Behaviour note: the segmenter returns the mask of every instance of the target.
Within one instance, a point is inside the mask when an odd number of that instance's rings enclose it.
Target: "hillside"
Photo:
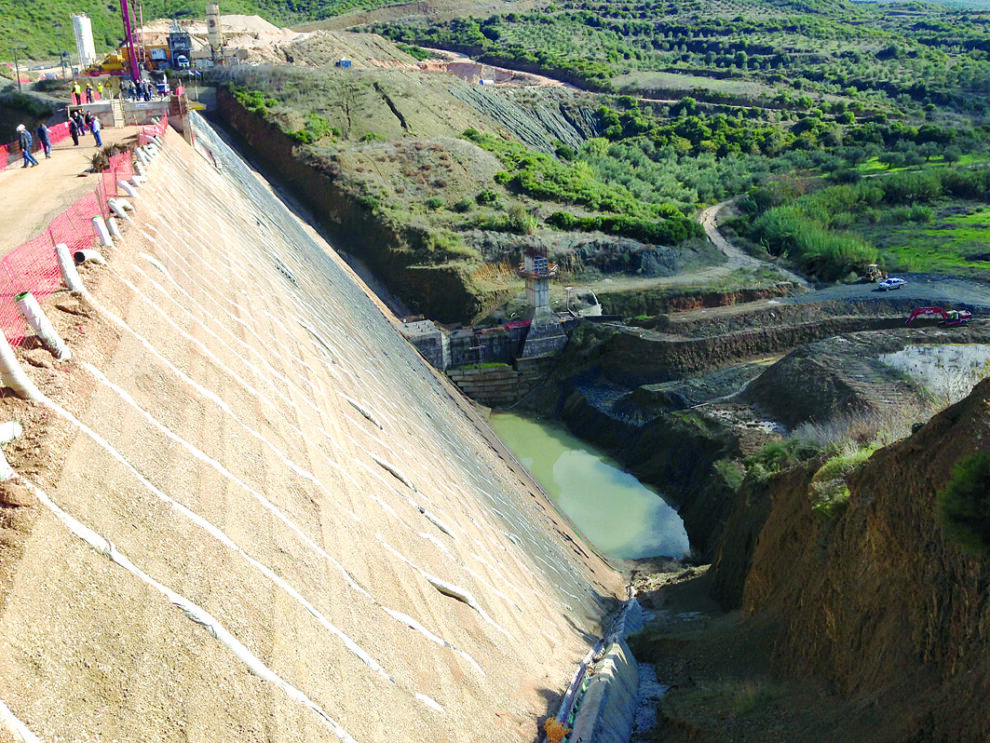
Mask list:
[[[909,20],[899,10],[860,6],[808,9],[781,2],[764,14],[758,2],[673,5],[662,20],[648,20],[649,8],[583,4],[536,12],[497,13],[482,19],[395,19],[362,26],[363,33],[324,32],[277,48],[287,63],[232,69],[221,77],[240,105],[222,114],[257,149],[278,140],[280,155],[270,155],[273,179],[293,159],[308,187],[295,191],[327,225],[336,240],[347,242],[354,219],[375,225],[379,235],[362,249],[388,284],[411,308],[442,321],[477,322],[519,289],[511,274],[526,246],[546,247],[571,284],[666,277],[718,264],[695,219],[704,206],[735,198],[726,234],[758,259],[786,265],[814,282],[853,281],[873,262],[887,271],[933,271],[983,278],[990,276],[979,236],[990,182],[980,96],[990,77],[980,38],[986,14],[919,7]],[[741,289],[755,277],[740,274],[729,278]],[[352,60],[349,70],[332,66],[342,56]]]

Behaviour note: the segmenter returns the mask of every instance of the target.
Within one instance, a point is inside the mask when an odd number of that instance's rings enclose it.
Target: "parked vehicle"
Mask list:
[[[868,266],[866,272],[866,281],[870,283],[877,283],[887,278],[887,273],[878,268],[878,264],[873,263]]]
[[[903,287],[907,283],[906,280],[899,278],[887,278],[879,283],[877,289],[883,291],[887,291],[899,289]]]

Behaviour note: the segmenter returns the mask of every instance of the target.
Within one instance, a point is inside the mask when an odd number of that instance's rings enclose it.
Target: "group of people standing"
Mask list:
[[[69,124],[69,132],[75,146],[79,146],[79,136],[84,135],[87,130],[93,134],[97,147],[102,147],[101,127],[99,119],[88,112],[83,116],[80,111],[76,110],[70,115]]]
[[[88,130],[93,134],[97,147],[102,147],[101,126],[98,118],[88,113],[84,116],[78,111],[74,111],[71,115],[69,121],[69,132],[75,146],[79,145],[80,141],[79,137]],[[19,124],[16,129],[19,147],[22,153],[24,168],[38,166],[38,162],[31,151],[35,140],[24,124]],[[51,158],[52,148],[50,129],[43,123],[38,126],[36,131],[38,142],[47,159]]]

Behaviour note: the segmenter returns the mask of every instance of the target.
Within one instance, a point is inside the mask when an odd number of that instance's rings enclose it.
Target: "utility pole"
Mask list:
[[[59,53],[61,69],[62,71],[62,78],[66,80],[67,53],[63,51],[62,41],[63,27],[63,23],[58,23],[54,25],[54,32],[56,36]]]
[[[21,81],[19,73],[19,66],[17,56],[18,47],[14,46],[16,47],[11,47],[13,53],[15,66],[15,75],[17,79],[18,91],[19,93],[22,92],[22,88]]]

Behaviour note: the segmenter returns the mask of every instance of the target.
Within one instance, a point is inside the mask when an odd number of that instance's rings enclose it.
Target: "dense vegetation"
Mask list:
[[[962,255],[957,255],[945,242],[922,264],[913,264],[908,252],[897,247],[898,234],[904,229],[917,234],[943,214],[959,214],[959,204],[984,203],[990,193],[990,169],[955,165],[895,171],[886,176],[824,187],[825,183],[794,179],[782,179],[754,189],[740,202],[745,216],[734,227],[772,255],[787,257],[811,274],[827,279],[837,279],[878,258],[877,242],[887,249],[880,256],[882,265],[891,270],[936,270],[987,276],[985,240],[961,245]],[[881,231],[887,234],[886,240],[879,239]]]
[[[374,30],[403,42],[454,49],[493,63],[542,72],[596,90],[624,89],[671,98],[690,93],[700,100],[741,105],[771,103],[780,108],[810,108],[813,97],[836,96],[868,106],[922,111],[928,105],[968,112],[984,111],[988,102],[981,96],[990,90],[987,32],[990,14],[922,6],[833,3],[812,8],[807,3],[761,2],[757,0],[665,2],[650,0],[624,3],[566,0],[539,12],[498,14],[487,18],[460,18],[429,25],[377,25]]]
[[[990,452],[978,451],[958,461],[947,487],[937,495],[938,513],[943,529],[966,552],[982,556],[990,554]]]

